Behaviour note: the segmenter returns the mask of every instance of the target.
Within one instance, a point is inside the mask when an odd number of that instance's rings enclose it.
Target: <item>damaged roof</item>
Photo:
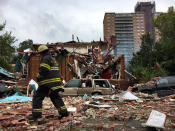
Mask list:
[[[4,68],[0,67],[0,75],[3,75],[9,78],[15,78],[7,72]]]

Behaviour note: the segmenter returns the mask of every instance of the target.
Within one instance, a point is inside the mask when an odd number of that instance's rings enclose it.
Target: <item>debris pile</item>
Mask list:
[[[91,54],[84,55],[86,54],[77,54],[76,52],[74,62],[73,64],[69,63],[68,64],[69,69],[75,73],[77,78],[86,78],[88,74],[89,75],[98,76],[98,78],[109,79],[125,79],[124,70],[125,70],[124,63],[124,57],[123,55],[115,57],[113,57],[110,55],[109,54],[107,58],[103,58],[102,61],[100,61],[97,59],[99,54],[94,54],[96,53],[89,55]]]
[[[154,128],[164,128],[170,131],[174,129],[175,119],[175,105],[174,101],[175,96],[168,97],[161,99],[155,95],[151,95],[142,93],[132,93],[127,97],[134,96],[142,101],[138,101],[138,99],[123,99],[123,101],[119,101],[121,94],[115,94],[111,96],[87,96],[86,100],[83,99],[83,97],[65,97],[63,98],[70,114],[70,116],[63,119],[59,121],[58,118],[57,111],[47,97],[44,101],[43,108],[43,118],[41,118],[36,121],[30,121],[27,119],[32,109],[32,103],[30,102],[22,103],[18,102],[9,104],[7,103],[0,103],[0,128],[8,130],[69,130],[75,129],[86,130],[86,129],[93,130],[142,130],[145,128],[151,128],[150,125]],[[163,127],[156,127],[156,125],[149,120],[150,115],[152,111],[155,111],[163,114],[162,123]],[[166,115],[166,121],[164,120]],[[151,115],[153,117],[155,116]]]
[[[139,92],[151,94],[158,93],[156,94],[160,97],[163,97],[175,94],[175,76],[169,76],[165,77],[157,77],[150,79],[152,80],[146,83],[137,84],[132,87],[131,86],[129,87],[128,88],[129,91],[135,92]]]
[[[137,88],[138,90],[138,88],[149,87],[153,86],[157,83],[155,82],[161,78],[159,77],[153,77],[151,80],[146,83],[141,83],[133,85],[135,86],[130,86],[129,85],[128,90],[132,91]]]
[[[20,72],[13,73],[7,72],[4,68],[0,67],[0,98],[7,97],[7,96],[11,96],[18,92],[19,93],[24,95],[27,94],[27,90],[30,90],[31,91],[31,89],[29,89],[29,87],[25,85],[25,81],[23,77],[22,79],[21,76]],[[19,82],[23,82],[23,84],[21,83]]]

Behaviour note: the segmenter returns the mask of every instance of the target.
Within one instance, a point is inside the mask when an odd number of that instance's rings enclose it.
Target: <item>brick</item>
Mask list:
[[[95,128],[95,130],[102,130],[103,129],[103,125],[96,125]]]
[[[115,115],[111,115],[107,118],[109,118],[109,120],[113,121],[117,118],[116,117]]]
[[[56,124],[55,124],[57,128],[60,128],[60,122],[56,122]]]
[[[13,120],[12,122],[11,120],[11,125],[16,126],[21,126],[25,125],[25,122],[18,122],[18,120]]]
[[[175,114],[167,113],[167,117],[171,117],[171,118],[175,117]]]
[[[54,127],[52,125],[50,128],[49,126],[49,131],[54,131]]]
[[[54,118],[56,116],[52,114],[49,115],[45,116],[45,118],[49,119],[50,118]]]
[[[5,121],[0,124],[4,127],[7,127],[11,125],[11,122],[9,121]]]
[[[49,121],[51,122],[47,123],[47,126],[50,126],[48,127],[53,126],[54,122],[53,124],[53,121]]]
[[[16,126],[16,131],[20,131],[23,130],[22,126],[18,126],[17,128]]]
[[[4,120],[8,120],[13,118],[12,117],[6,116],[1,116],[0,119],[0,121]]]
[[[61,119],[60,122],[63,123],[67,122],[67,118],[65,117]]]
[[[70,117],[69,118],[68,116],[67,121],[72,121],[74,119]]]
[[[115,126],[111,125],[106,125],[102,128],[106,131],[114,131]]]
[[[76,126],[81,126],[82,125],[81,121],[76,121]]]
[[[6,104],[2,103],[0,103],[0,106],[4,107],[8,106]]]
[[[171,124],[172,128],[175,128],[175,123],[173,123]]]
[[[76,113],[73,114],[74,117],[77,117],[82,116],[80,114]]]

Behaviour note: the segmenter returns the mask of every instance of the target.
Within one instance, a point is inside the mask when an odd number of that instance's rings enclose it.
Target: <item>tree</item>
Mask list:
[[[151,37],[149,33],[141,36],[142,43],[140,51],[135,54],[134,55],[130,63],[130,70],[136,77],[138,82],[145,82],[149,81],[152,77],[158,76],[162,76],[166,75],[166,71],[162,69],[155,67],[155,65],[157,61],[158,57],[159,59],[160,57],[157,51],[158,50],[160,49],[158,45],[157,47],[156,45]]]
[[[130,63],[130,68],[132,72],[137,78],[141,78],[140,81],[146,81],[155,76],[174,75],[175,75],[175,26],[175,11],[173,7],[170,7],[167,13],[163,13],[158,16],[157,18],[153,20],[154,26],[159,30],[160,34],[160,40],[156,43],[153,42],[153,41],[148,34],[142,36],[142,43],[141,50],[137,53],[134,56]]]
[[[24,50],[30,48],[32,51],[33,47],[33,41],[31,39],[27,39],[29,40],[26,40],[22,42],[19,44],[19,48],[17,48],[17,51],[20,52],[24,52]],[[19,54],[18,57],[18,59],[21,59],[23,55],[21,54]]]
[[[145,67],[149,67],[153,66],[154,62],[155,57],[154,59],[153,55],[154,57],[154,49],[155,45],[154,42],[149,33],[148,33],[144,35],[143,34],[141,38],[142,42],[140,51],[135,54],[134,55],[134,56],[130,63],[132,66],[135,65],[139,65]]]
[[[31,48],[29,49],[33,49],[33,41],[31,39],[27,39],[29,40],[26,40],[22,42],[19,44],[19,49],[18,47],[17,51],[22,52],[26,49]]]
[[[161,38],[160,39],[156,45],[156,49],[158,55],[159,53],[161,57],[158,58],[159,63],[168,71],[170,75],[174,75],[175,73],[175,67],[174,69],[175,63],[175,11],[173,7],[170,7],[167,13],[163,13],[158,16],[153,22],[156,28],[159,30]]]
[[[16,38],[13,36],[12,36],[11,32],[5,32],[4,34],[3,32],[1,36],[0,34],[0,59],[1,63],[0,61],[0,66],[8,70],[11,70],[9,65],[11,62],[14,55],[15,49],[12,44],[15,42],[16,42]],[[0,31],[3,31],[5,27],[5,23],[3,24],[1,24],[0,27]]]

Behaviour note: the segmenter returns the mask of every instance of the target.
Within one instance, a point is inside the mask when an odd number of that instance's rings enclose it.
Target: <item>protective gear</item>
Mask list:
[[[31,113],[28,118],[30,120],[36,120],[40,118],[42,118],[42,116],[41,115],[37,116],[33,116]]]
[[[44,51],[48,50],[48,47],[44,45],[40,45],[38,48],[38,53],[40,53]]]
[[[41,61],[40,65],[37,79],[39,81],[37,81],[39,85],[40,86],[44,88],[50,87],[48,88],[51,89],[53,91],[58,89],[63,88],[62,83],[60,78],[59,69],[58,65],[56,61],[50,54],[46,54]]]
[[[68,111],[61,97],[59,96],[58,91],[63,91],[63,88],[62,83],[60,78],[59,69],[58,65],[55,59],[48,53],[46,54],[44,54],[43,58],[42,58],[39,69],[37,80],[38,85],[39,85],[38,89],[35,94],[32,101],[33,107],[32,113],[33,117],[38,117],[42,116],[42,102],[46,96],[49,96],[52,102],[56,108],[58,110],[59,114],[63,114]]]
[[[69,111],[68,113],[67,111],[63,113],[58,116],[58,120],[60,120],[64,117],[68,117],[69,115]]]

